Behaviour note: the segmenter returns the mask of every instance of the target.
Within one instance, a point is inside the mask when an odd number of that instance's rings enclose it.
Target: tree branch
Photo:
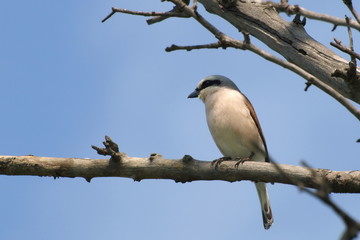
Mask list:
[[[352,0],[343,0],[344,3],[349,9],[359,24],[360,24],[360,17],[357,12],[353,7],[352,2]]]
[[[335,38],[334,37],[334,42],[330,42],[330,44],[341,51],[350,55],[351,56],[356,58],[360,60],[360,54],[355,52],[349,48],[342,44],[342,42]]]
[[[350,99],[360,104],[360,81],[347,82],[335,72],[342,72],[348,68],[347,61],[334,53],[308,35],[301,24],[291,23],[284,21],[273,8],[270,3],[258,3],[249,1],[199,0],[204,6],[208,12],[216,14],[225,19],[242,32],[246,32],[262,41],[272,49],[280,54],[289,62],[296,65],[314,79],[318,79],[319,85],[328,93],[332,92],[337,94],[336,99],[347,106],[347,109],[354,109],[354,107],[349,107],[349,103],[338,96]],[[227,41],[227,36],[217,29],[198,13],[195,5],[189,6],[180,0],[168,0],[175,4],[177,9],[181,9],[181,14],[195,19],[207,29],[220,41],[223,43]],[[360,76],[360,71],[356,68],[356,77]],[[358,115],[359,110],[355,109],[352,113]],[[349,25],[353,27],[353,21],[349,21]],[[347,23],[342,19],[341,26]],[[286,0],[281,2],[286,5]],[[308,79],[308,83],[313,81]]]
[[[329,86],[342,95],[353,100],[360,104],[360,81],[355,81],[352,85],[341,78],[332,76],[332,74],[336,69],[343,70],[347,68],[347,61],[340,57],[308,35],[304,28],[301,24],[291,23],[284,21],[270,5],[248,1],[231,1],[203,0],[199,0],[204,6],[208,12],[213,13],[225,19],[235,27],[240,30],[248,33],[263,42],[274,51],[282,55],[285,59],[301,68],[315,77],[325,84]],[[356,73],[360,76],[360,71]]]
[[[132,15],[147,16],[157,16],[166,18],[169,17],[175,17],[186,18],[191,17],[183,13],[178,11],[161,12],[157,12],[151,11],[153,12],[148,12],[136,11],[112,7],[112,12],[101,21],[104,22],[114,15],[116,12],[123,13]]]
[[[156,154],[152,154],[149,158],[143,158],[131,157],[124,155],[121,156],[121,161],[115,161],[112,159],[92,159],[70,158],[60,158],[29,156],[0,156],[0,175],[7,175],[50,176],[55,178],[60,177],[84,177],[89,183],[92,178],[99,177],[120,177],[131,178],[137,181],[144,179],[171,179],[177,182],[188,182],[200,180],[222,180],[231,182],[245,180],[269,182],[275,183],[292,184],[287,177],[283,176],[277,169],[274,164],[262,162],[246,162],[238,168],[233,167],[236,161],[224,162],[215,170],[211,163],[212,162],[196,160],[187,155],[180,159],[173,160],[165,159],[160,155]],[[360,193],[360,171],[335,171],[323,169],[314,169],[319,175],[324,177],[331,188],[331,192],[340,193]],[[313,182],[312,177],[312,173],[305,167],[286,165],[277,165],[291,178],[302,182],[304,186],[312,188],[316,187]]]
[[[311,11],[304,8],[298,5],[290,5],[286,2],[279,3],[275,3],[270,1],[268,1],[264,3],[274,7],[278,12],[284,12],[288,15],[294,15],[299,14],[310,19],[312,19],[330,23],[335,25],[333,26],[347,26],[347,24],[345,20],[341,18],[335,17],[325,14],[323,14]],[[356,29],[360,31],[360,23],[352,20],[350,22],[350,27]]]

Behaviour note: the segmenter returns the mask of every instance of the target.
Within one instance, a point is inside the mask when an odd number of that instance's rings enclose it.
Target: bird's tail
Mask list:
[[[267,191],[266,184],[262,182],[257,182],[259,183],[255,183],[258,194],[260,201],[262,214],[263,220],[263,224],[265,229],[269,229],[273,222],[273,218],[268,195]]]

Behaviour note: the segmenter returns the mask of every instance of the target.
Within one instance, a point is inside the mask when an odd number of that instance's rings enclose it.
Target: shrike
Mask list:
[[[261,161],[269,162],[268,152],[264,136],[256,114],[252,105],[245,95],[242,94],[235,84],[227,77],[219,75],[213,75],[207,77],[199,82],[194,92],[192,92],[187,98],[199,98],[204,102],[208,127],[217,146],[224,157],[239,161],[237,165],[241,162],[248,160]],[[256,187],[260,201],[264,228],[269,229],[273,222],[272,212],[266,186],[264,182],[255,182]],[[215,164],[220,164],[221,161]]]

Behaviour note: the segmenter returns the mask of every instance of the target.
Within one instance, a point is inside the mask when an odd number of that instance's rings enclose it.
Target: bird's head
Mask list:
[[[214,93],[220,89],[225,88],[227,88],[239,91],[239,90],[233,81],[226,77],[221,75],[211,75],[201,80],[198,84],[196,88],[188,97],[189,98],[195,98],[197,97],[205,101],[206,97]]]

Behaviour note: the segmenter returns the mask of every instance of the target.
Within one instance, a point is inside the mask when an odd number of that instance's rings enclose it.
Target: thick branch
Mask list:
[[[295,184],[289,178],[294,179],[303,183],[305,187],[314,188],[313,175],[308,168],[304,167],[285,165],[278,165],[288,176],[284,176],[272,163],[252,162],[246,162],[238,168],[233,167],[235,162],[231,161],[222,163],[216,170],[210,162],[196,160],[189,156],[175,160],[164,159],[159,155],[154,154],[147,158],[143,158],[129,157],[123,154],[120,161],[105,159],[56,158],[31,156],[0,156],[0,175],[21,175],[42,176],[65,177],[82,177],[89,181],[95,177],[120,177],[131,178],[137,181],[144,179],[171,179],[177,182],[189,182],[199,180],[222,180],[231,182],[244,180],[259,181],[288,184]],[[341,193],[360,193],[360,171],[335,171],[323,169],[314,169],[319,175],[325,178],[329,185],[332,192]]]
[[[204,6],[208,12],[216,14],[225,19],[240,31],[245,32],[255,37],[283,56],[287,61],[297,66],[320,81],[322,86],[330,86],[326,89],[331,89],[335,92],[360,104],[360,71],[357,67],[353,68],[355,73],[353,78],[349,80],[348,76],[336,74],[336,73],[346,71],[348,64],[346,60],[340,57],[324,46],[316,41],[307,34],[302,24],[298,24],[295,22],[287,22],[280,17],[271,3],[258,3],[253,1],[241,0],[234,1],[222,0],[199,0]],[[168,0],[176,4],[175,9],[181,9],[181,14],[187,17],[193,17],[216,37],[223,44],[227,36],[217,29],[204,18],[196,11],[196,4],[191,7],[180,0]],[[135,14],[146,16],[147,15],[136,12]],[[284,0],[281,5],[288,4]],[[348,25],[351,26],[352,22],[348,21]],[[109,16],[114,13],[114,7],[112,12]]]
[[[286,21],[279,16],[275,9],[262,3],[255,3],[252,1],[238,1],[198,0],[203,4],[207,11],[218,15],[226,20],[241,31],[246,32],[255,37],[280,54],[288,61],[295,64],[344,96],[360,104],[360,81],[354,81],[350,82],[340,77],[331,76],[337,70],[343,70],[347,68],[348,64],[346,60],[340,57],[308,35],[302,25]]]

